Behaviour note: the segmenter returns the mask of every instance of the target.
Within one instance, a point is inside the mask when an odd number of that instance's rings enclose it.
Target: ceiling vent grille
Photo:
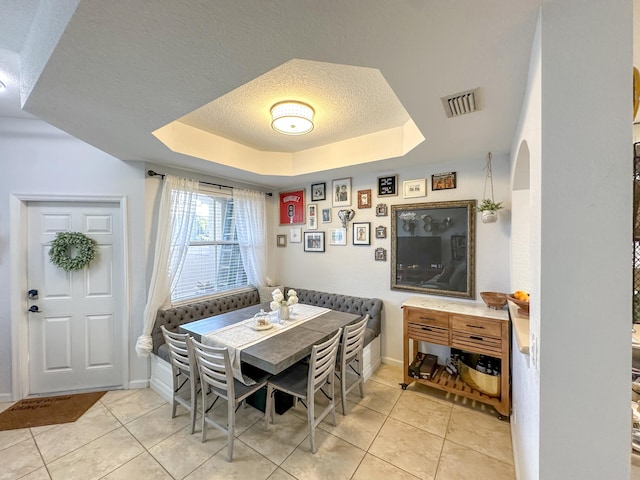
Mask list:
[[[450,118],[455,117],[474,112],[480,109],[478,103],[478,88],[441,98],[446,115]]]

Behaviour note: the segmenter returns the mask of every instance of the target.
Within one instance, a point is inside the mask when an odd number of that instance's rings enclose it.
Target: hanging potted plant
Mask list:
[[[487,156],[487,160],[485,168],[486,172],[483,196],[483,200],[477,208],[477,211],[482,213],[481,219],[483,223],[495,223],[498,218],[498,210],[503,209],[502,202],[495,202],[494,195],[491,165],[492,155],[490,151]],[[490,183],[491,198],[487,198],[487,183]]]
[[[495,203],[492,199],[485,198],[477,208],[477,211],[482,213],[482,223],[494,223],[498,220],[498,215],[497,211],[503,208],[502,202]]]

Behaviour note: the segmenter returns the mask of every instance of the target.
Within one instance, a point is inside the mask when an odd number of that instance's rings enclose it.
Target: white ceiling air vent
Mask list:
[[[447,117],[451,118],[474,112],[480,109],[478,103],[478,88],[466,91],[441,98]]]

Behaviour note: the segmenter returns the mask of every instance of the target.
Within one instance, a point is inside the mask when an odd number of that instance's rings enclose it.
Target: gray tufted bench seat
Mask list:
[[[349,313],[359,314],[364,317],[367,313],[371,316],[367,324],[364,345],[366,346],[381,333],[381,315],[383,304],[381,300],[376,298],[371,298],[357,297],[313,290],[309,290],[292,287],[286,287],[285,292],[292,288],[296,291],[300,303],[318,306]]]

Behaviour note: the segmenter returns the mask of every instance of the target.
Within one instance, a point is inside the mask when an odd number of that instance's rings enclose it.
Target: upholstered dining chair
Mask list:
[[[367,323],[369,319],[368,313],[362,320],[354,324],[344,327],[337,361],[335,374],[340,383],[340,392],[343,415],[347,414],[346,406],[348,394],[357,387],[359,387],[360,398],[364,397],[363,357],[364,339]],[[352,383],[348,385],[348,377],[355,375],[356,379]]]
[[[333,337],[321,344],[313,346],[309,362],[299,362],[280,373],[270,378],[267,385],[267,396],[265,410],[265,421],[267,430],[271,419],[275,422],[275,404],[273,396],[275,389],[290,394],[301,401],[306,406],[310,436],[310,444],[312,453],[316,453],[315,438],[315,429],[330,412],[333,416],[333,425],[336,425],[334,393],[334,375],[338,346],[342,329],[340,329]],[[314,399],[315,393],[326,386],[328,391],[323,391],[330,402],[316,419],[315,415],[315,403]]]
[[[238,408],[246,398],[266,385],[270,374],[261,371],[259,375],[251,374],[255,384],[248,386],[234,379],[232,371],[228,349],[212,347],[203,344],[190,337],[188,343],[196,361],[200,377],[202,396],[202,442],[206,442],[206,428],[208,424],[222,431],[227,433],[228,444],[227,453],[227,461],[231,462],[233,455],[233,447],[235,432],[235,414]],[[227,419],[226,426],[207,415],[209,410],[213,407],[218,398],[226,399],[227,403]],[[207,397],[210,394],[214,396],[213,403],[207,407]]]
[[[172,405],[172,418],[176,417],[176,411],[179,404],[189,411],[191,423],[191,434],[194,434],[197,406],[197,396],[198,376],[194,358],[189,350],[187,343],[188,334],[181,334],[168,331],[163,325],[161,328],[162,332],[169,349],[169,354],[173,380]],[[188,391],[188,398],[186,395]]]

